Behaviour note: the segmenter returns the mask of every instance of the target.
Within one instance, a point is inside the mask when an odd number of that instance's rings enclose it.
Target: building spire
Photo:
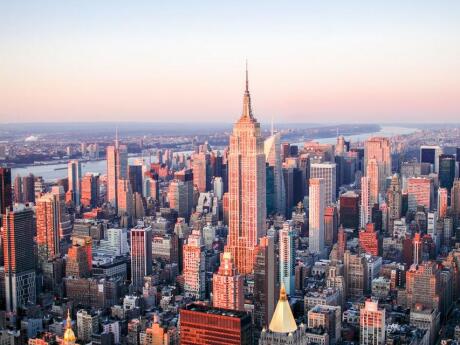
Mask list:
[[[272,114],[271,123],[271,136],[275,135],[274,134],[274,117]]]
[[[246,61],[246,88],[244,93],[243,104],[243,110],[242,114],[241,119],[248,119],[253,120],[254,118],[253,117],[251,104],[251,100],[249,91],[248,70],[247,59]]]
[[[118,124],[116,127],[115,145],[115,146],[118,150],[119,145],[118,132]]]

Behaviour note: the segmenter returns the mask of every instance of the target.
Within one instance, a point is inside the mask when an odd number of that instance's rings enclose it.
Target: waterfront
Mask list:
[[[19,174],[20,176],[24,176],[30,173],[42,177],[47,181],[54,181],[67,176],[66,163],[60,163],[58,164],[38,165],[34,165],[17,168],[12,168],[12,174],[13,178]],[[381,130],[378,132],[364,133],[350,136],[346,136],[346,140],[350,140],[353,142],[362,141],[372,136],[389,136],[410,134],[420,130],[415,128],[388,126],[381,126]],[[106,173],[106,160],[99,160],[95,161],[82,162],[82,175],[88,172],[104,174]],[[313,140],[321,143],[334,144],[336,141],[336,137],[316,139]],[[139,156],[135,156],[129,157],[128,162],[129,164],[133,164],[135,160],[141,158],[140,154]],[[144,156],[147,162],[155,162],[155,156],[148,157]],[[301,143],[294,143],[292,144],[302,146],[303,142]],[[191,153],[188,151],[184,153]]]

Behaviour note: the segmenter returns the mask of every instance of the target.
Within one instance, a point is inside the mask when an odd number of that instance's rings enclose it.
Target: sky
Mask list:
[[[323,123],[417,122],[460,122],[460,0],[318,1],[207,1],[29,0],[0,0],[0,123],[21,122],[93,121],[144,122],[234,122],[241,114],[246,58],[249,66],[249,82],[254,113],[259,121]]]

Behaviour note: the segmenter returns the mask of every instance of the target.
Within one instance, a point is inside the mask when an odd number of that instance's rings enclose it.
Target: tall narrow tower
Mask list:
[[[118,134],[118,129],[116,135],[115,145],[107,147],[107,200],[116,208],[118,208],[118,181],[128,178],[127,166],[128,162],[127,157],[127,147],[124,145],[119,145]]]
[[[246,88],[243,99],[243,110],[240,119],[235,123],[233,131],[230,137],[230,150],[228,158],[229,174],[229,233],[226,251],[231,252],[238,270],[242,274],[252,273],[258,239],[265,234],[266,202],[266,178],[264,146],[264,141],[261,135],[260,123],[254,117],[252,112],[250,95],[248,87],[248,74],[246,68]]]

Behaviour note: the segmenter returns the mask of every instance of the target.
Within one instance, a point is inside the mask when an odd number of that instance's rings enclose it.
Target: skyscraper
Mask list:
[[[367,171],[368,161],[373,158],[375,159],[381,170],[378,171],[382,174],[379,174],[379,189],[384,191],[385,187],[385,181],[387,177],[391,176],[392,171],[391,148],[391,144],[389,139],[384,137],[372,137],[365,142],[364,155],[364,163],[365,173],[367,176]]]
[[[336,184],[336,163],[312,163],[310,169],[310,178],[320,178],[324,180],[325,190],[325,205],[327,206],[336,203],[336,195],[337,191]]]
[[[388,230],[389,234],[393,234],[394,221],[401,218],[402,204],[402,195],[399,177],[396,174],[392,176],[390,186],[387,192],[388,217]]]
[[[47,193],[36,200],[36,220],[38,256],[39,262],[41,264],[58,256],[61,252],[60,244],[62,239],[69,239],[72,231],[72,224],[67,214],[66,214],[64,201],[58,195],[51,193]]]
[[[265,232],[266,205],[265,184],[266,180],[265,171],[265,164],[264,143],[261,133],[260,125],[254,117],[252,112],[251,101],[248,85],[248,77],[246,72],[246,89],[244,94],[242,115],[235,125],[230,140],[230,150],[228,158],[229,176],[229,232],[226,250],[231,252],[238,270],[242,274],[247,274],[252,272],[254,265],[254,258],[259,239]]]
[[[378,309],[378,301],[366,300],[365,305],[360,311],[360,345],[381,345],[385,344],[385,309]]]
[[[310,252],[322,255],[324,251],[324,220],[325,198],[325,188],[324,179],[318,178],[310,178],[309,203],[309,246]]]
[[[213,307],[219,308],[244,311],[244,305],[243,277],[238,272],[234,264],[230,252],[226,252],[222,254],[222,258],[220,266],[217,272],[213,274]]]
[[[339,224],[346,228],[354,229],[358,229],[359,225],[359,213],[360,215],[359,195],[353,191],[349,191],[340,195],[340,199],[339,216],[340,214]]]
[[[417,210],[417,206],[424,206],[428,210],[432,209],[431,208],[432,190],[433,188],[431,179],[422,177],[417,178],[408,178],[408,210],[413,211]]]
[[[273,167],[274,177],[274,207],[277,213],[284,214],[286,209],[285,188],[282,168],[281,147],[280,141],[281,133],[273,133],[270,137],[265,140],[264,145],[264,150],[266,158],[266,161],[270,167]]]
[[[0,167],[0,214],[5,214],[7,208],[11,206],[12,206],[12,199],[11,176],[11,169],[9,168]]]
[[[278,260],[275,254],[275,249],[274,238],[267,236],[260,238],[260,243],[258,247],[255,260],[254,275],[254,291],[258,291],[254,296],[254,322],[256,329],[260,332],[263,327],[267,327],[272,317],[279,292]]]
[[[420,304],[425,308],[439,310],[440,306],[439,285],[439,274],[437,264],[431,261],[427,261],[417,265],[412,265],[410,269],[406,273],[406,293],[407,307],[414,308],[416,304]]]
[[[138,292],[143,288],[144,277],[152,273],[152,231],[150,227],[145,228],[139,225],[139,226],[132,228],[130,232],[131,244],[131,267],[132,285]]]
[[[127,147],[124,145],[119,145],[118,134],[115,141],[115,145],[107,147],[107,200],[116,208],[118,208],[118,188],[119,184],[118,181],[124,179],[128,179],[127,164]]]
[[[443,154],[439,156],[439,184],[441,188],[446,188],[450,192],[451,188],[452,188],[455,177],[456,171],[456,167],[455,156]]]
[[[382,172],[381,165],[380,166],[375,158],[369,158],[367,164],[366,176],[369,178],[369,202],[371,207],[375,204],[379,202],[380,182],[380,176]]]
[[[69,191],[71,194],[71,199],[74,205],[78,206],[80,204],[81,190],[81,180],[82,176],[81,169],[81,165],[80,161],[76,160],[70,160],[68,163],[68,175]]]
[[[448,192],[447,188],[439,188],[438,191],[437,209],[439,218],[443,218],[446,217],[447,213],[448,203]]]
[[[31,256],[34,251],[33,234],[33,209],[20,205],[13,210],[7,208],[3,218],[3,225],[2,240],[4,251],[5,286],[6,302],[6,307],[7,311],[16,312],[18,308],[25,306],[28,302],[35,303],[36,298],[35,283],[35,263]]]
[[[197,230],[193,230],[189,236],[186,245],[183,246],[183,261],[184,289],[186,293],[198,299],[204,299],[205,295],[205,254],[200,232]]]
[[[283,228],[279,230],[279,265],[280,283],[285,285],[286,292],[289,296],[295,292],[295,275],[294,271],[295,265],[295,250],[294,241],[295,233],[292,226],[292,222],[288,221],[283,224]]]
[[[139,192],[137,193],[142,193],[143,179],[143,166],[141,165],[129,165],[128,168],[128,178],[130,182],[132,191],[134,193]]]
[[[441,147],[437,146],[424,146],[424,145],[420,147],[420,162],[423,163],[428,163],[432,165],[433,171],[433,172],[438,173],[439,171],[439,157],[442,153],[442,151]]]
[[[88,173],[83,176],[81,184],[81,197],[80,201],[83,206],[88,207],[96,207],[99,200],[99,175]]]
[[[363,176],[361,179],[361,189],[360,212],[360,227],[363,228],[365,227],[367,223],[371,222],[371,210],[374,204],[371,204],[370,187],[370,178],[367,176]]]

